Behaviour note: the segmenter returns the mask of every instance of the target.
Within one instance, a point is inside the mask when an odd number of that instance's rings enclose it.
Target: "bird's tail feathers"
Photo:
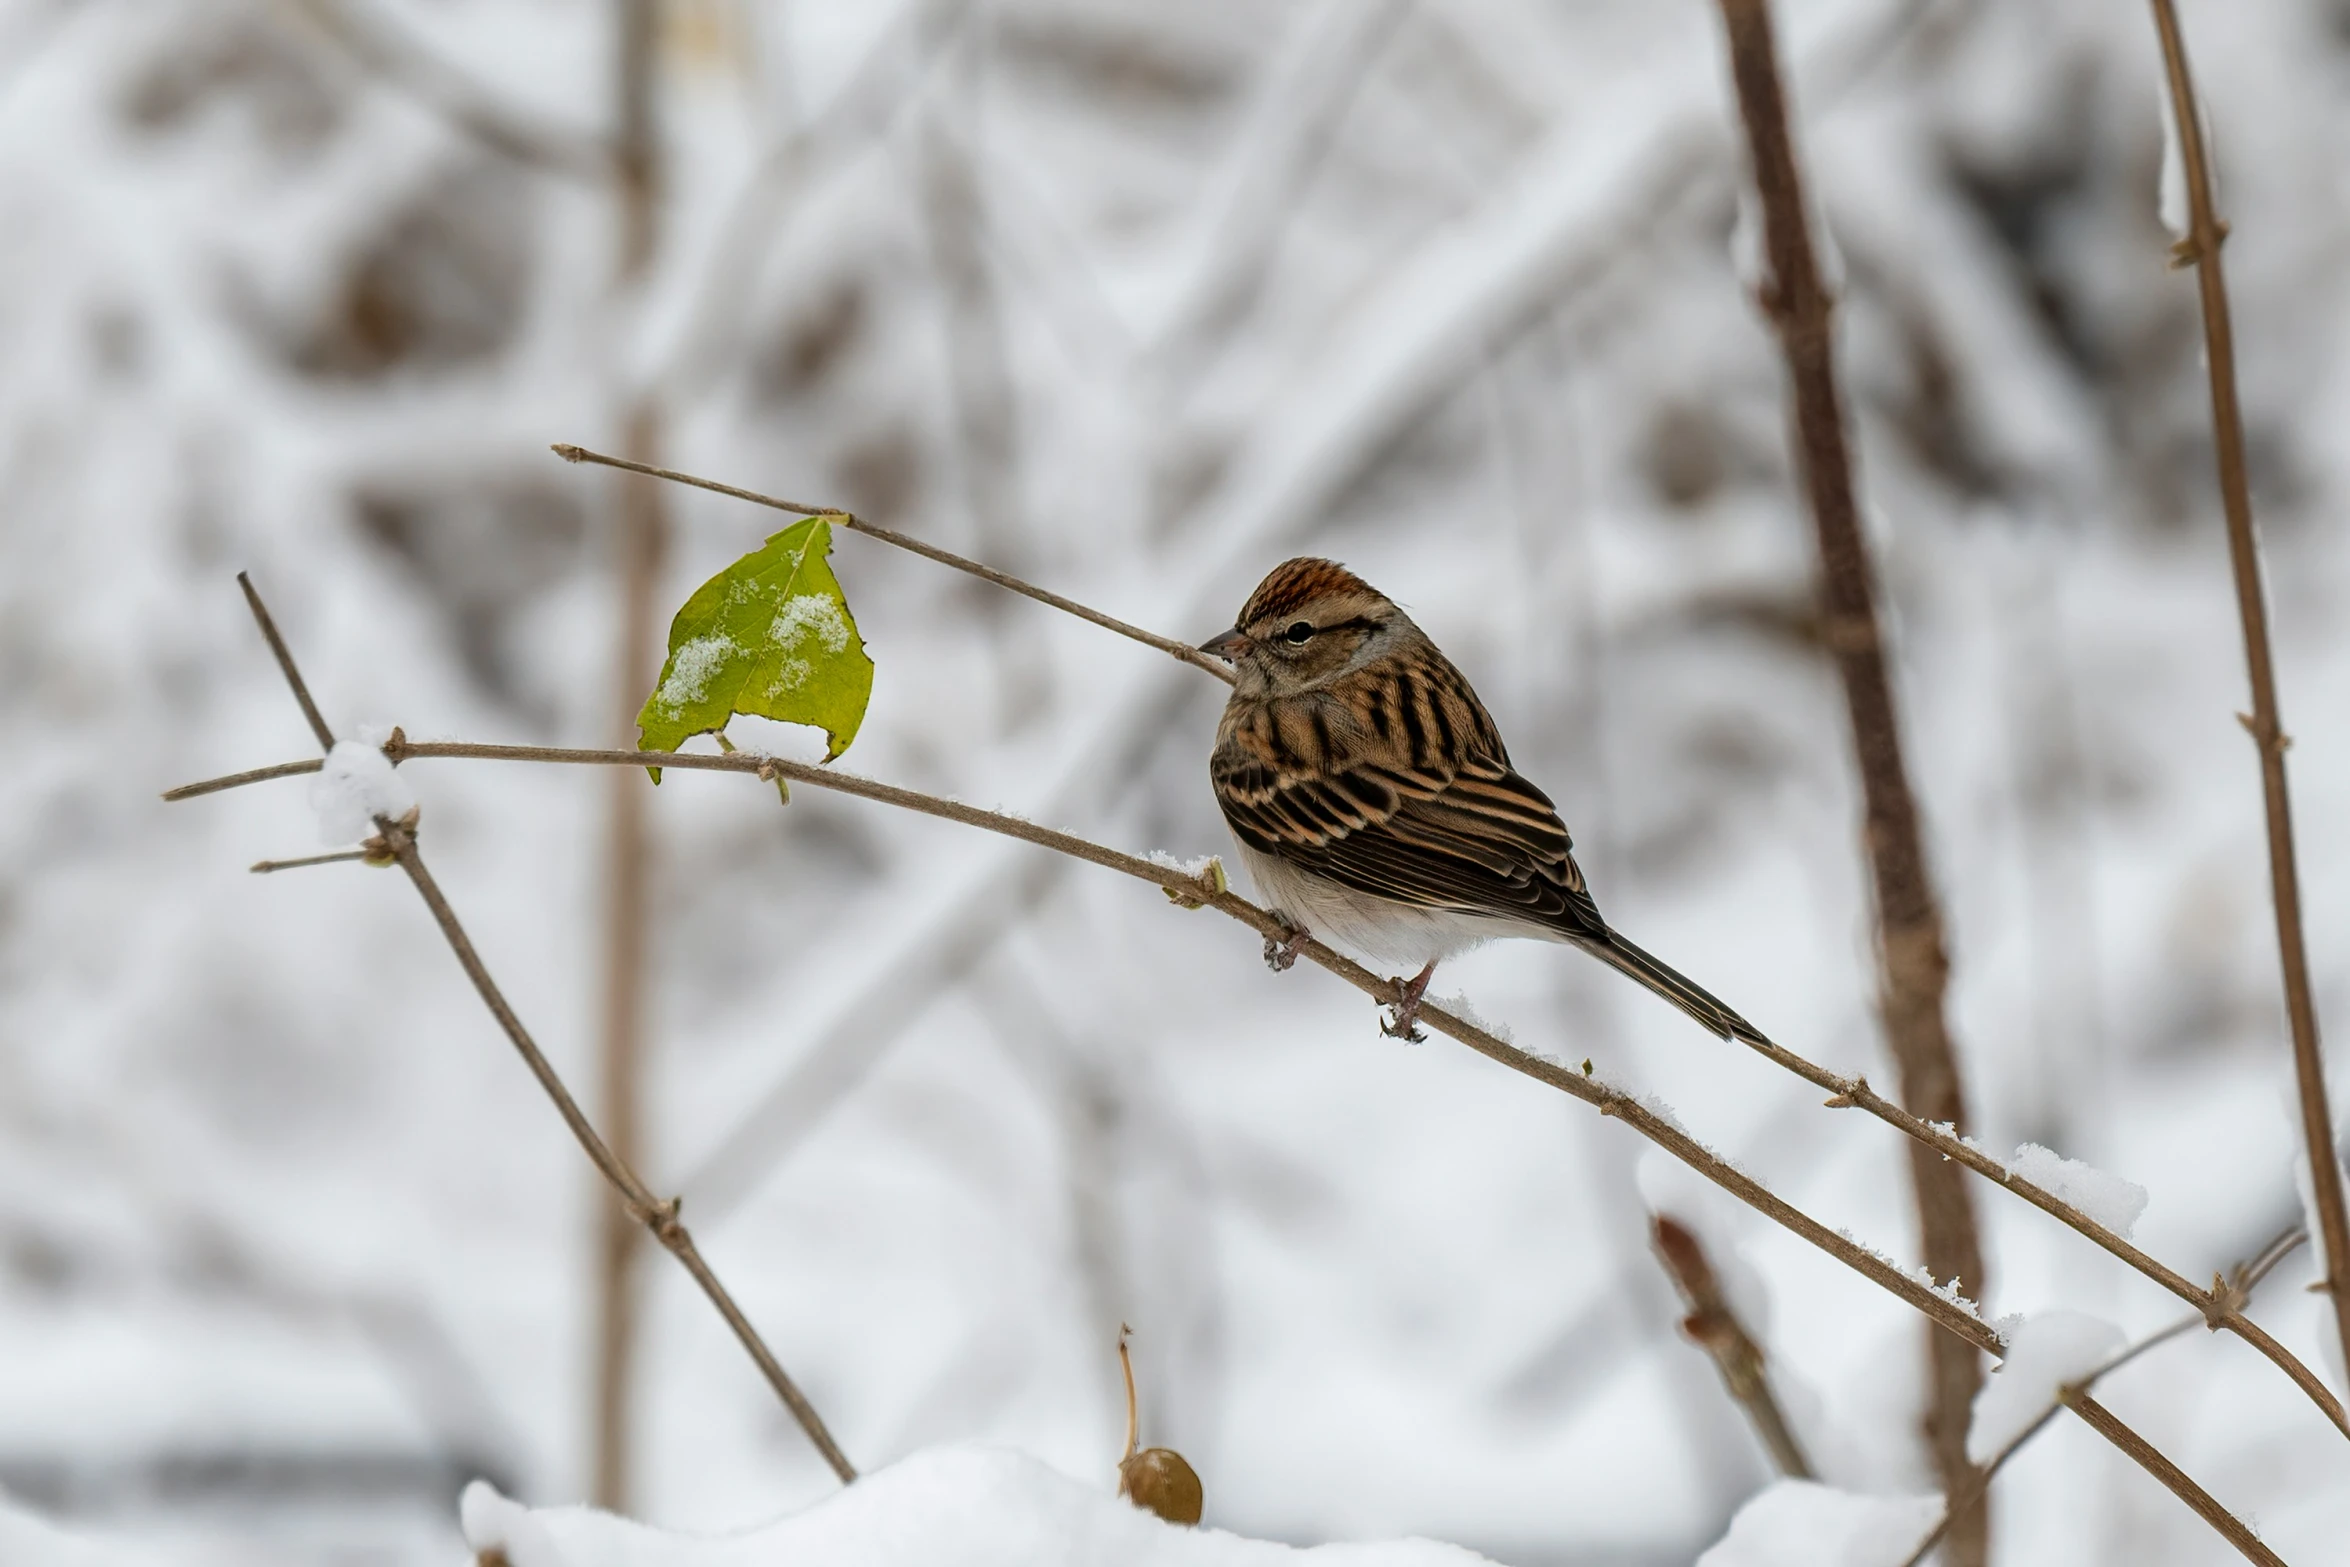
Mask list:
[[[1769,1045],[1770,1040],[1730,1007],[1673,968],[1612,931],[1602,938],[1582,940],[1577,944],[1676,1006],[1717,1037]]]

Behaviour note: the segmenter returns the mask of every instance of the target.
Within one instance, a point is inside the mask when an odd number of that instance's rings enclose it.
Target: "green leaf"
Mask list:
[[[831,547],[830,521],[821,515],[788,527],[708,581],[685,603],[672,622],[661,679],[639,715],[639,750],[672,750],[692,735],[722,732],[733,714],[740,713],[822,728],[828,739],[827,761],[837,758],[853,740],[869,702],[874,669],[827,558]]]

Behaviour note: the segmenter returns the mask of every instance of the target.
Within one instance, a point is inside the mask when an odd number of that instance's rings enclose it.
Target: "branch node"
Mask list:
[[[1198,891],[1194,892],[1171,886],[1162,886],[1163,894],[1177,907],[1190,910],[1202,909],[1230,892],[1229,881],[1220,859],[1212,856],[1195,879]]]
[[[643,1225],[667,1248],[675,1251],[683,1240],[686,1233],[679,1219],[682,1199],[674,1196],[649,1203],[625,1200],[626,1211],[634,1221]]]

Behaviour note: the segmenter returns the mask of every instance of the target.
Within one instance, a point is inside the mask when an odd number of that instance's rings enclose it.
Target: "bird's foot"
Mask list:
[[[1412,980],[1396,980],[1399,987],[1398,999],[1387,1008],[1387,1016],[1381,1027],[1383,1036],[1411,1042],[1424,1042],[1427,1036],[1416,1025],[1436,964],[1430,961]]]
[[[1276,912],[1275,918],[1280,920],[1287,935],[1280,938],[1266,936],[1263,947],[1263,958],[1268,968],[1275,972],[1286,972],[1294,965],[1305,942],[1310,939],[1310,931]]]

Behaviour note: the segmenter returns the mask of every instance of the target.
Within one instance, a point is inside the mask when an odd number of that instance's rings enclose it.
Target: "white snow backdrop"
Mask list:
[[[551,1503],[584,1491],[591,1223],[605,1197],[398,877],[346,866],[253,878],[247,863],[316,849],[301,782],[164,807],[160,788],[312,750],[231,581],[251,568],[339,730],[598,745],[610,735],[612,475],[558,464],[550,440],[614,447],[624,388],[660,384],[679,466],[873,516],[1180,637],[1206,638],[1278,558],[1330,553],[1398,597],[1476,680],[1525,770],[1558,798],[1605,912],[1798,1050],[1884,1083],[1841,697],[1816,644],[1773,345],[1740,293],[1729,103],[1713,8],[1697,0],[671,1],[662,87],[672,193],[651,296],[614,298],[609,194],[494,152],[274,0],[11,0],[0,8],[0,710],[15,741],[0,799],[0,1489],[52,1518],[206,1561],[453,1562],[465,1480]],[[984,1441],[1108,1487],[1122,1428],[1113,1336],[1134,1324],[1147,1432],[1199,1468],[1211,1525],[1296,1544],[1426,1535],[1514,1563],[1690,1563],[1769,1476],[1646,1247],[1634,1137],[1449,1045],[1383,1041],[1368,1003],[1308,971],[1268,975],[1246,933],[1082,866],[852,801],[688,774],[661,787],[654,1184],[680,1190],[701,1242],[861,1466]],[[2136,0],[1791,0],[1780,8],[1812,175],[1845,277],[1840,343],[1936,868],[1954,930],[1954,1018],[1981,1140],[2040,1144],[2146,1187],[2137,1242],[2196,1278],[2250,1254],[2299,1214],[2255,771],[2209,451],[2191,279],[2164,270],[2155,53]],[[2216,131],[2322,1017],[2350,1029],[2350,30],[2343,0],[2191,0],[2183,7]],[[1226,848],[1203,769],[1222,688],[1147,651],[846,534],[833,557],[878,665],[873,709],[844,767],[1184,857]],[[1568,951],[1503,946],[1439,977],[1527,1044],[1635,1081],[1801,1206],[1898,1256],[1915,1254],[1899,1147]],[[520,1011],[577,1084],[591,1083],[602,775],[431,761],[407,766],[437,872]],[[2350,1560],[2350,1451],[2241,1344],[2193,1334],[2118,1373],[2109,1402],[2302,1566]],[[651,1262],[638,1515],[700,1534],[743,1529],[825,1498],[834,1484],[698,1296]],[[1761,1333],[1829,1481],[1890,1496],[1920,1492],[1916,1318],[1796,1241],[1724,1212],[1773,1308]],[[2102,1441],[2060,1420],[2015,1462],[1996,1496],[2002,1563],[2216,1563],[2228,1550]],[[369,6],[531,122],[588,133],[610,100],[606,8],[557,0],[376,0]],[[1994,1313],[2079,1309],[2142,1333],[2178,1305],[2029,1209],[1982,1187]],[[773,528],[772,513],[678,491],[665,606]],[[2280,1269],[2257,1310],[2306,1359],[2320,1351],[2306,1255]]]

